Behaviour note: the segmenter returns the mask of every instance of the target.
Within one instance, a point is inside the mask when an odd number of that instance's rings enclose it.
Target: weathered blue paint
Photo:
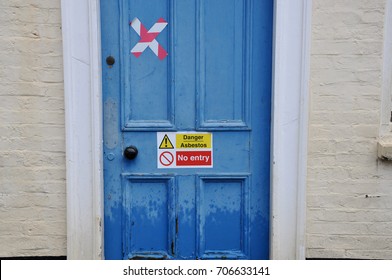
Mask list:
[[[121,0],[115,1],[101,0],[102,36],[102,48],[103,62],[109,54],[117,60],[113,66],[103,64],[105,219],[105,259],[267,259],[269,254],[269,192],[272,38],[272,0]],[[209,131],[213,133],[214,168],[157,169],[157,131]],[[170,54],[162,61],[148,48],[137,59],[129,52],[140,38],[128,24],[136,16],[148,29],[162,16],[169,24],[156,39]],[[126,160],[122,155],[124,148],[132,144],[138,148],[140,154],[133,160]]]

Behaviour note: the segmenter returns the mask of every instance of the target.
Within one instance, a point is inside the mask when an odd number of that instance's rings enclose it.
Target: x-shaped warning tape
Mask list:
[[[139,57],[148,46],[157,56],[162,61],[168,54],[166,51],[155,39],[162,31],[166,27],[168,23],[162,18],[158,19],[158,21],[148,31],[137,17],[132,20],[130,24],[132,27],[140,37],[139,42],[132,48],[131,52],[135,57]]]

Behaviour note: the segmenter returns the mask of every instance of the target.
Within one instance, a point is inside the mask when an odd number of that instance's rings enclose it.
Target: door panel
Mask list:
[[[236,0],[228,1],[214,0],[212,1],[198,1],[196,7],[199,17],[197,21],[197,31],[196,38],[198,59],[197,63],[198,77],[198,111],[198,124],[200,128],[230,129],[234,127],[247,127],[249,108],[247,70],[249,63],[247,52],[251,52],[251,47],[248,43],[249,38],[248,29],[250,14],[250,1]]]
[[[122,217],[123,231],[123,242],[125,258],[134,259],[141,259],[145,258],[154,259],[168,259],[173,254],[172,249],[172,245],[174,241],[173,223],[175,215],[175,178],[161,175],[149,176],[139,176],[123,174],[123,213]]]
[[[163,18],[167,20],[171,19],[173,4],[173,0],[125,1],[119,1],[120,7],[120,21],[124,24],[120,24],[120,31],[121,57],[121,70],[122,118],[123,130],[155,130],[159,128],[165,129],[174,127],[174,95],[172,83],[173,66],[171,56],[162,61],[158,59],[148,48],[142,55],[143,59],[139,59],[130,54],[130,49],[137,44],[140,38],[130,26],[130,22],[136,17],[141,19],[148,31],[159,18]],[[172,43],[170,30],[172,26],[168,25],[159,37],[159,43],[164,46],[169,53],[172,51]],[[159,94],[156,93],[159,88]]]
[[[101,0],[103,62],[109,55],[116,59],[115,65],[103,65],[105,220],[105,258],[110,259],[266,259],[269,253],[269,192],[271,89],[272,11],[273,1],[243,0]],[[158,165],[159,146],[157,139],[157,132],[196,132],[212,132],[213,168],[163,168]],[[161,60],[148,46],[137,58],[131,51],[142,39],[130,24],[135,17],[139,19],[147,31],[156,23],[165,21],[169,23],[155,38],[156,42],[169,53]],[[123,154],[124,149],[131,145],[138,147],[138,156],[132,160],[126,159]]]
[[[198,220],[198,236],[199,256],[204,259],[247,258],[249,250],[249,219],[249,203],[248,201],[249,179],[247,175],[239,176],[234,175],[220,176],[210,176],[198,176],[198,200],[197,204]]]

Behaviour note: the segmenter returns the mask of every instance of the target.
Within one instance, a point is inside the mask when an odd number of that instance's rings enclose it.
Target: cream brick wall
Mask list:
[[[308,162],[307,223],[307,258],[359,258],[392,259],[392,164],[379,161],[377,157],[377,139],[379,135],[382,82],[382,61],[385,0],[313,0],[310,91],[311,97]]]
[[[65,142],[61,26],[60,0],[0,0],[0,202],[0,257],[25,256],[57,256],[66,255],[66,215],[65,176]]]

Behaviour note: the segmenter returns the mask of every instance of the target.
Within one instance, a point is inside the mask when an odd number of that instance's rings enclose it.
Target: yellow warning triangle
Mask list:
[[[167,135],[166,133],[159,147],[159,149],[174,149],[174,147],[169,138]]]

